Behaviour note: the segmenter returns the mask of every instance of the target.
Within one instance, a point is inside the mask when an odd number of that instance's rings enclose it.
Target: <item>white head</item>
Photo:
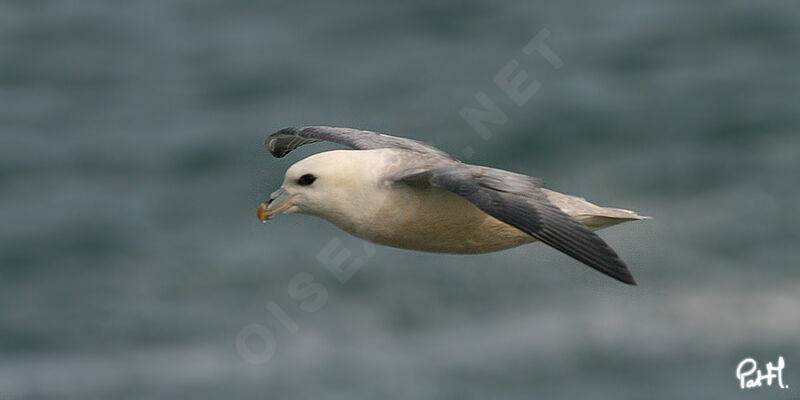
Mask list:
[[[377,170],[381,165],[375,165],[377,159],[372,151],[336,150],[313,155],[294,164],[286,171],[283,183],[279,189],[271,194],[269,201],[260,205],[258,212],[259,219],[264,222],[279,214],[300,213],[314,215],[330,220],[346,216],[354,207],[358,207],[359,200],[363,198],[365,193],[379,184]]]

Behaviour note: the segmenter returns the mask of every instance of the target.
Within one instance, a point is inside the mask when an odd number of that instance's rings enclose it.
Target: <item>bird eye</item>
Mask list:
[[[310,185],[316,180],[316,176],[315,176],[311,174],[305,174],[300,177],[297,182],[299,185],[304,186]]]

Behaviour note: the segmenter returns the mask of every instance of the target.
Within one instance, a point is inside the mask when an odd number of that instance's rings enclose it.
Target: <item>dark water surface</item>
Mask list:
[[[787,1],[671,2],[427,2],[382,5],[372,2],[266,3],[239,1],[6,1],[0,6],[0,399],[283,398],[601,398],[800,398],[800,101],[800,3]],[[279,184],[289,164],[332,145],[309,146],[281,160],[270,158],[262,146],[265,135],[284,126],[326,124],[378,130],[430,142],[460,158],[543,177],[554,190],[583,196],[600,204],[634,209],[655,219],[611,228],[601,234],[628,263],[641,286],[625,287],[540,244],[479,256],[447,256],[368,246],[318,219],[304,216],[283,217],[262,226],[254,210]],[[735,376],[736,365],[746,357],[772,362],[785,357],[784,390],[771,387],[742,391]],[[508,117],[486,141],[458,115],[462,107],[476,107],[479,91],[496,103]],[[493,83],[493,77],[512,60],[542,87],[520,107]],[[266,364],[246,363],[236,339],[245,326],[259,326],[275,352]],[[328,296],[303,305],[289,295],[290,281],[311,277]],[[545,41],[564,64],[557,69],[539,53],[525,54],[521,48],[545,28],[551,34]],[[363,266],[343,284],[324,267],[338,261]],[[265,351],[263,341],[247,340],[250,353]]]

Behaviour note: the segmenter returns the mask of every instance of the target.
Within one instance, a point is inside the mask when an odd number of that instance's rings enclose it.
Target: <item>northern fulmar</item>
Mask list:
[[[439,149],[415,140],[355,129],[319,126],[285,128],[270,135],[265,144],[272,155],[281,158],[302,145],[327,140],[355,150],[334,150],[313,155],[294,164],[286,171],[283,183],[258,210],[258,218],[264,222],[279,214],[299,213],[319,216],[358,238],[382,245],[428,252],[459,254],[480,254],[512,248],[538,240],[606,275],[628,284],[636,284],[629,270],[617,254],[594,231],[628,221],[648,219],[630,210],[600,207],[580,198],[548,190],[540,179],[499,169],[462,163]]]

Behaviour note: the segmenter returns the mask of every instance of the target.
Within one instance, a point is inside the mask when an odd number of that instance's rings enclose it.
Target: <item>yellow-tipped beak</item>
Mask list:
[[[295,196],[282,188],[270,194],[270,200],[267,202],[261,203],[257,210],[257,216],[260,221],[265,222],[286,211],[294,205],[293,201]]]
[[[257,215],[259,220],[263,222],[266,222],[271,218],[269,209],[268,208],[268,203],[265,202],[260,204],[257,211]]]

